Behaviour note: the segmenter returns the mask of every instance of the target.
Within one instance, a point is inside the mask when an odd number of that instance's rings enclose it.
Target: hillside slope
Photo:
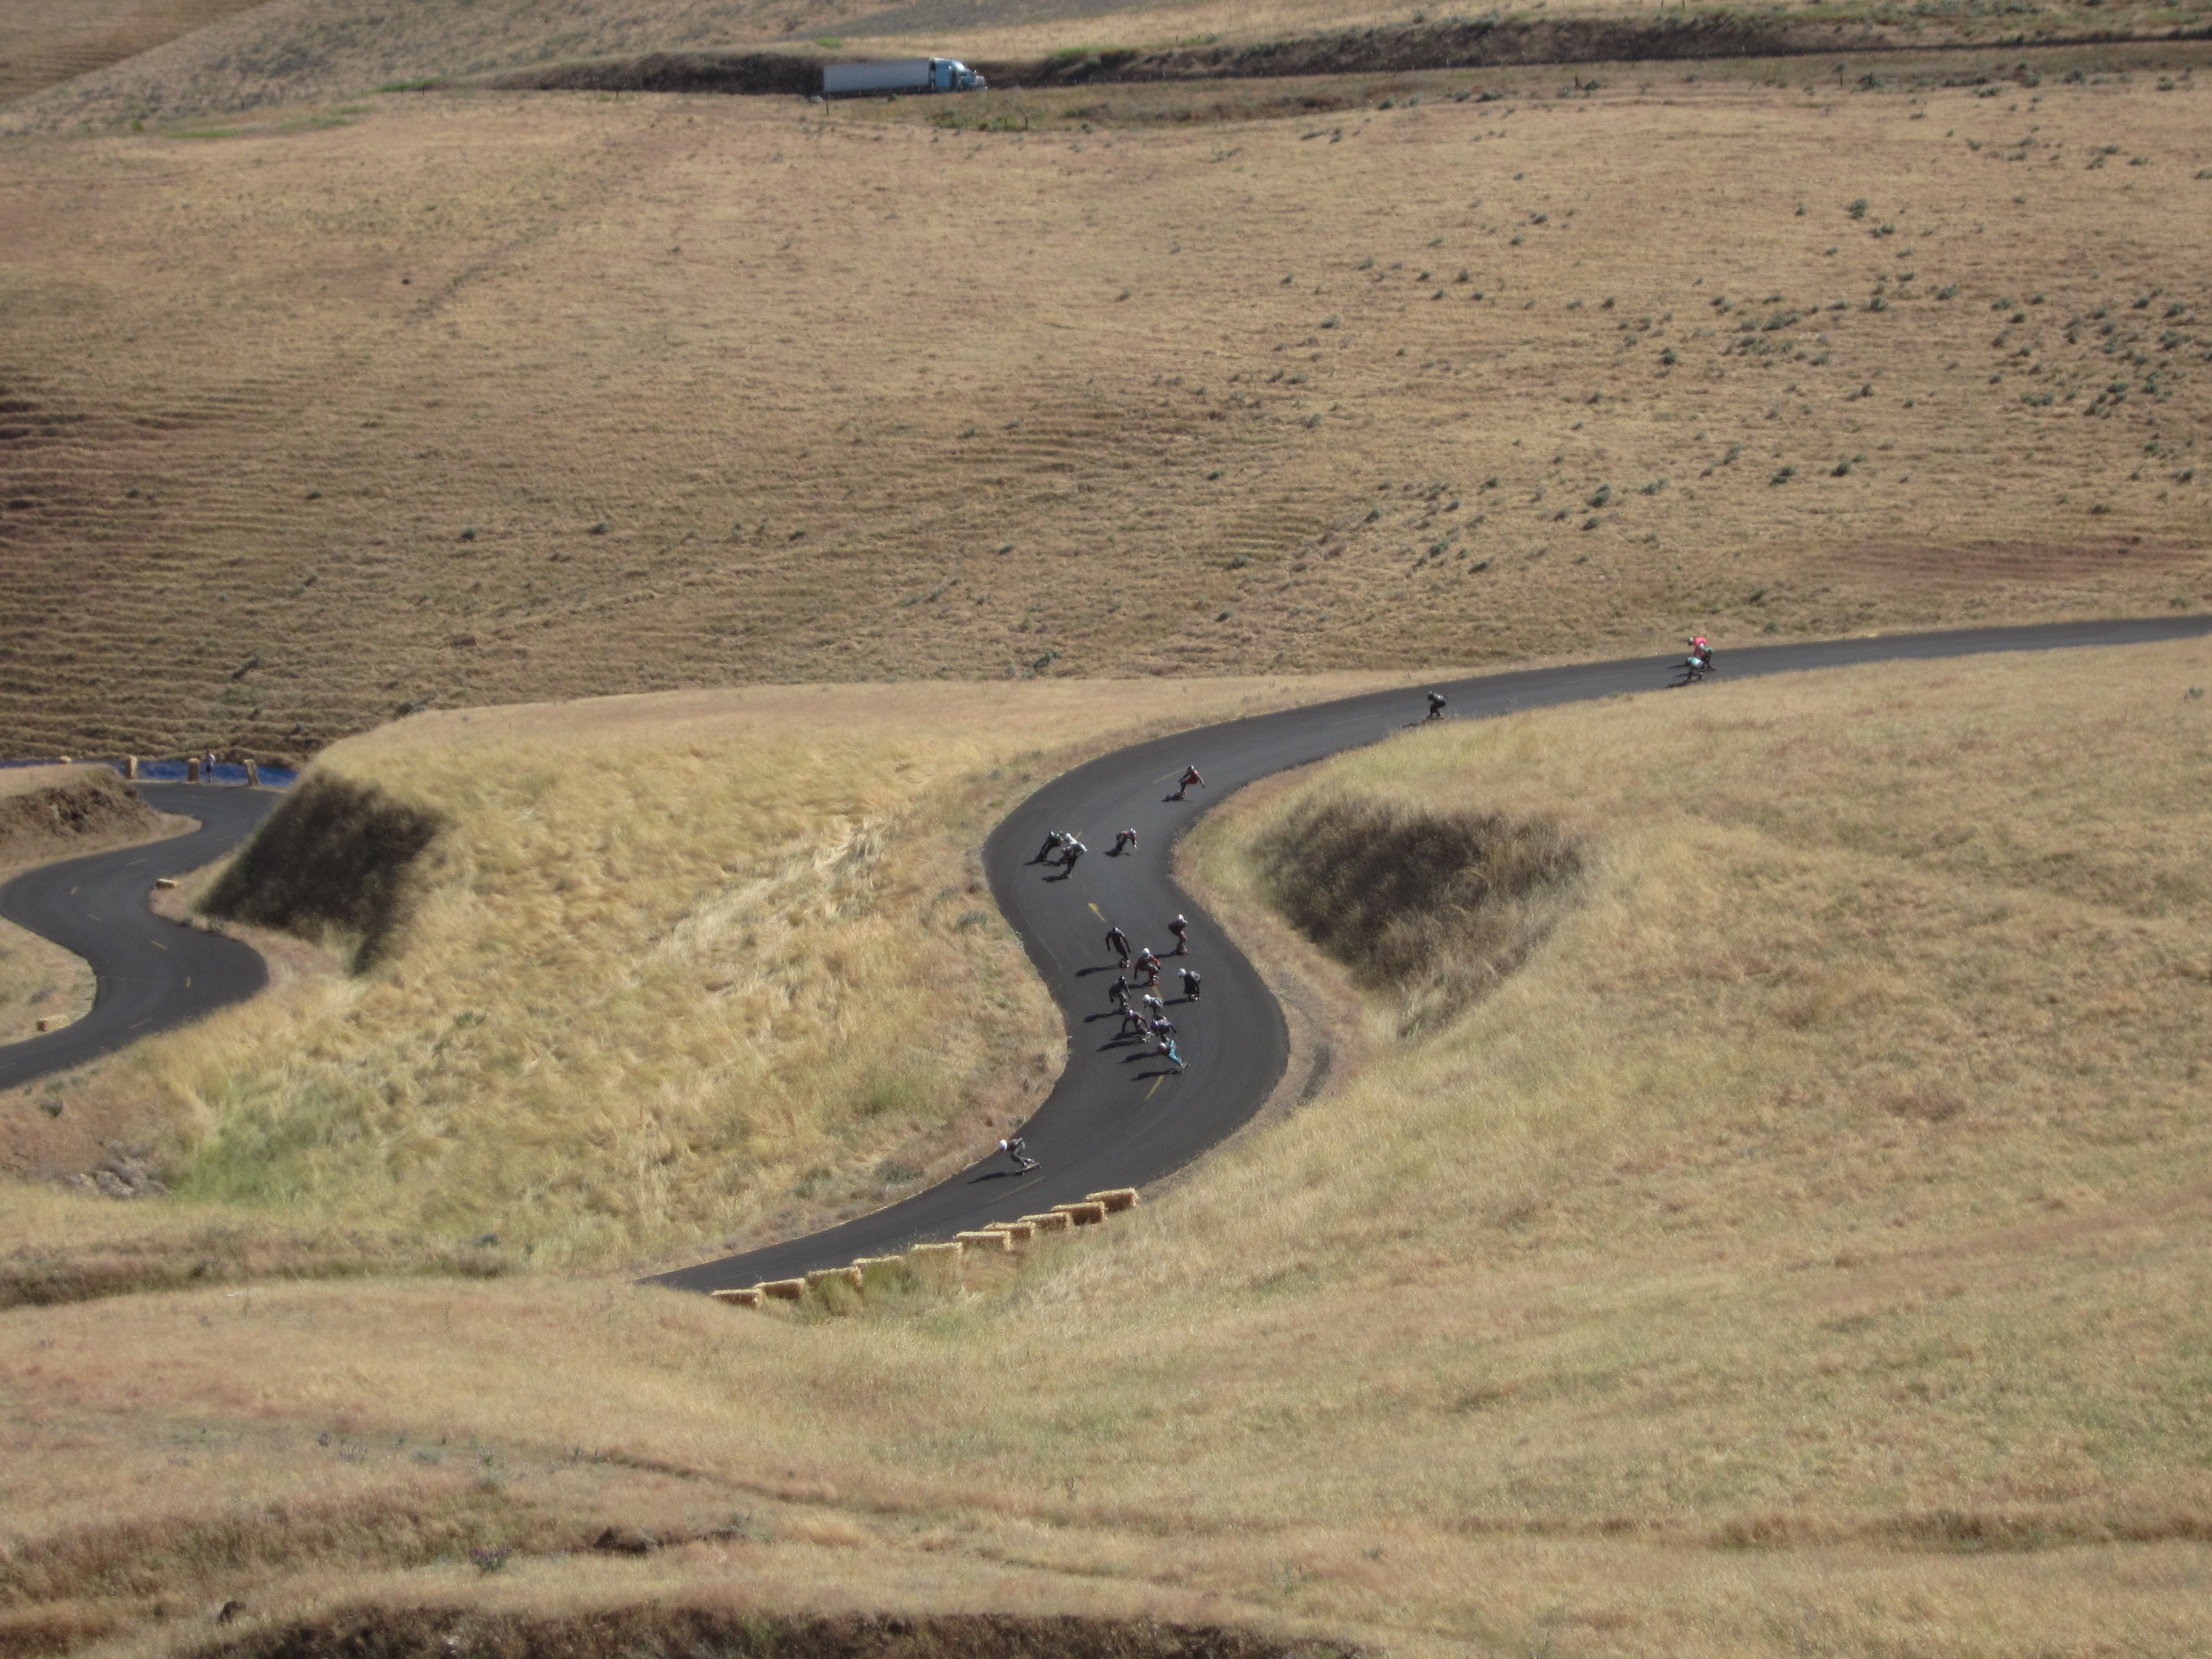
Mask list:
[[[0,751],[240,746],[293,753],[411,708],[749,681],[1377,668],[1655,647],[1695,629],[1730,637],[2198,605],[2212,586],[2204,547],[2212,318],[2196,231],[2212,155],[2192,79],[2131,77],[1832,94],[1755,84],[1749,70],[1543,99],[1423,100],[1311,121],[1086,131],[1098,94],[1021,94],[1030,132],[953,132],[884,106],[817,114],[775,101],[480,94],[386,103],[342,126],[202,141],[133,136],[22,148],[9,191],[0,297],[11,317],[0,442],[10,477],[0,550],[15,628],[0,661]]]
[[[0,106],[62,82],[88,75],[249,9],[260,0],[13,0],[0,17]]]
[[[54,0],[19,0],[20,21],[0,25],[0,52],[14,39],[20,90],[47,84],[69,64],[79,77],[0,114],[0,131],[58,131],[145,120],[172,121],[356,97],[382,84],[523,70],[583,58],[765,46],[807,56],[899,56],[927,52],[1004,61],[1057,57],[1079,64],[1103,50],[1198,45],[1276,46],[1338,37],[1335,46],[1299,53],[1303,70],[1378,68],[1361,37],[1408,27],[1408,13],[1364,0],[1185,0],[1132,4],[1092,0],[424,0],[368,11],[301,0],[99,0],[92,12]],[[1532,9],[1437,21],[1567,29],[1591,20],[1640,27],[1781,31],[1817,54],[1833,44],[1850,50],[1966,42],[2026,46],[2045,40],[2163,39],[2201,34],[2212,21],[2212,0],[1975,0],[1903,8],[1884,0],[1826,0],[1817,8],[1747,14],[1722,4],[1654,9],[1634,0],[1540,0]],[[1677,48],[1624,54],[1666,59],[1687,55]]]
[[[155,1654],[198,1649],[226,1599],[240,1637],[349,1606],[544,1613],[614,1605],[1117,1614],[1339,1636],[1401,1654],[2004,1656],[2194,1650],[2212,1557],[2212,1479],[2202,1455],[2212,1112],[2204,1055],[2212,723],[2212,646],[2173,645],[1802,676],[1433,727],[1238,799],[1200,829],[1200,862],[1243,905],[1254,837],[1316,794],[1558,824],[1584,860],[1548,932],[1492,995],[1403,1041],[1404,992],[1365,993],[1303,946],[1264,954],[1346,1042],[1317,1097],[1221,1149],[1134,1212],[945,1295],[890,1295],[857,1317],[738,1309],[598,1278],[221,1285],[0,1314],[0,1385],[11,1413],[8,1629]],[[24,1203],[0,1187],[0,1239],[97,1232],[110,1260],[194,1208]],[[408,737],[426,770],[459,761],[475,725],[455,714]],[[471,1090],[496,1059],[497,1025],[453,1030]],[[1000,708],[1066,706],[1081,687],[1027,686]]]

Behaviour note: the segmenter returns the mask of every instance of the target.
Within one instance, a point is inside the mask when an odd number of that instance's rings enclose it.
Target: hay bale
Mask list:
[[[1064,1232],[1071,1230],[1074,1224],[1069,1216],[1057,1211],[1025,1216],[1020,1219],[1031,1224],[1038,1234]]]
[[[154,884],[156,890],[174,890],[180,884],[176,878],[157,878]]]
[[[751,1287],[720,1289],[710,1292],[710,1298],[717,1302],[736,1306],[756,1308],[761,1306],[765,1298],[762,1286],[757,1285]]]
[[[1012,1249],[1012,1242],[1006,1234],[996,1231],[979,1230],[957,1233],[956,1241],[964,1247],[1004,1254]]]
[[[894,1255],[856,1259],[852,1265],[853,1271],[858,1273],[864,1293],[902,1290],[913,1282],[914,1272],[905,1257]]]
[[[811,1271],[805,1277],[805,1284],[809,1290],[821,1291],[836,1284],[842,1284],[856,1290],[862,1288],[862,1275],[856,1267],[846,1267]]]
[[[1005,1233],[1015,1247],[1029,1244],[1036,1236],[1036,1229],[1034,1224],[1025,1220],[990,1223],[988,1231]]]
[[[805,1279],[788,1279],[781,1280],[763,1282],[757,1287],[764,1297],[769,1299],[797,1302],[804,1297],[807,1286]]]
[[[137,781],[139,776],[139,759],[135,756],[125,757],[123,776],[128,781]]]
[[[1109,1213],[1115,1213],[1134,1207],[1139,1200],[1138,1188],[1124,1188],[1096,1192],[1087,1194],[1085,1201],[1102,1204]]]
[[[1103,1203],[1093,1200],[1054,1206],[1054,1210],[1067,1214],[1071,1221],[1077,1226],[1101,1224],[1106,1218],[1107,1210]]]
[[[195,783],[200,781],[201,763],[198,758],[187,758],[185,765],[185,782]]]

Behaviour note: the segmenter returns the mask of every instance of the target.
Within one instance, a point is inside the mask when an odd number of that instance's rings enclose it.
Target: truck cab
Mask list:
[[[970,70],[963,63],[957,60],[934,58],[931,60],[931,83],[933,90],[940,91],[986,89],[987,83],[984,76]]]

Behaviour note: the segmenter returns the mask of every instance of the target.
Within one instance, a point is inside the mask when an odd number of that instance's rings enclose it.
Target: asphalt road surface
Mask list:
[[[1145,1186],[1187,1164],[1247,1121],[1266,1101],[1288,1064],[1287,1033],[1282,1012],[1255,969],[1170,878],[1172,844],[1206,805],[1261,777],[1385,738],[1420,721],[1425,687],[1376,693],[1192,730],[1103,756],[1051,781],[1007,816],[986,843],[985,867],[999,904],[1062,1007],[1069,1054],[1059,1083],[1021,1131],[1040,1167],[1023,1175],[997,1155],[902,1201],[812,1235],[665,1274],[656,1282],[696,1291],[741,1286],[887,1254],[1115,1187]],[[1724,651],[1720,680],[1899,660],[2161,641],[2212,633],[2212,619],[2175,617],[1880,637]],[[1110,1044],[1119,1024],[1107,1000],[1117,968],[1103,939],[1110,924],[1163,954],[1174,945],[1165,924],[1180,912],[1190,918],[1191,964],[1204,976],[1200,1003],[1169,1003],[1188,1068],[1180,1074],[1133,1047]],[[1682,661],[1680,656],[1526,671],[1443,684],[1450,719],[1480,718],[1667,686]],[[1071,830],[1091,848],[1070,876],[1032,860],[1051,830]],[[1194,764],[1206,781],[1182,802],[1172,799],[1178,775]],[[1138,831],[1139,852],[1116,859],[1107,853],[1121,828]],[[1172,1000],[1179,959],[1168,958],[1160,995]],[[1668,693],[1696,698],[1701,686]]]
[[[0,915],[61,945],[91,963],[98,981],[95,1001],[88,1016],[57,1031],[0,1048],[0,1088],[13,1087],[89,1061],[153,1032],[180,1024],[255,994],[267,983],[267,966],[258,952],[239,941],[182,927],[154,915],[148,902],[156,878],[199,869],[239,844],[282,797],[272,791],[196,784],[140,782],[137,792],[159,811],[199,820],[199,828],[180,836],[46,866],[23,873],[0,888]]]

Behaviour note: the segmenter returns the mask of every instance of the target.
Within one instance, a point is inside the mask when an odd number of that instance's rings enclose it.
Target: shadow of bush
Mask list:
[[[355,939],[351,967],[363,972],[388,951],[404,915],[409,870],[445,826],[439,814],[393,799],[374,786],[319,774],[296,785],[209,892],[202,908],[221,918],[320,939],[334,932]]]
[[[1334,796],[1305,803],[1260,839],[1255,848],[1268,896],[1291,922],[1370,988],[1396,989],[1405,1000],[1401,1028],[1407,1033],[1438,1024],[1472,1003],[1517,967],[1547,933],[1583,863],[1577,845],[1550,820],[1425,811],[1370,799]]]

